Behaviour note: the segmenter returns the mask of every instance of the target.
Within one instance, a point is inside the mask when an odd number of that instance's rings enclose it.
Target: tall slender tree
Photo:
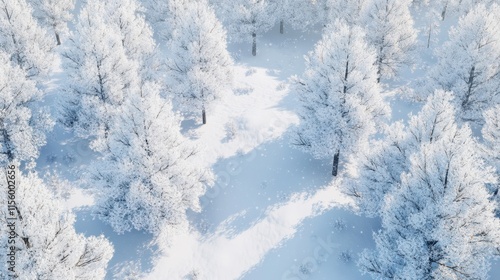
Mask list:
[[[285,24],[289,24],[293,29],[305,31],[309,29],[321,19],[317,15],[317,3],[313,0],[269,0],[276,9],[275,15],[278,20],[280,24],[280,33],[283,34],[285,29]]]
[[[43,98],[43,92],[37,89],[35,82],[26,78],[26,72],[17,65],[11,62],[7,54],[0,50],[0,164],[4,165],[13,160],[23,161],[35,159],[38,157],[40,147],[46,144],[46,133],[52,129],[54,123],[47,110],[42,108],[36,109],[33,105]]]
[[[252,55],[256,57],[257,51],[257,38],[272,28],[276,21],[276,4],[268,0],[224,0],[223,3],[219,4],[219,14],[222,21],[228,30],[228,33],[231,40],[236,41],[248,41],[252,42]]]
[[[169,46],[172,53],[167,62],[167,66],[172,79],[171,85],[175,100],[187,111],[193,113],[202,113],[202,123],[206,124],[206,111],[213,101],[222,98],[224,92],[228,90],[232,82],[232,74],[231,69],[233,62],[226,48],[226,33],[221,24],[217,19],[214,12],[208,5],[207,1],[198,1],[189,4],[185,15],[177,17],[176,27],[169,42]]]
[[[413,27],[414,23],[409,10],[410,0],[372,0],[367,5],[366,12],[364,16],[364,23],[367,29],[367,40],[376,48],[377,54],[378,80],[382,79],[387,79],[395,77],[402,66],[413,64],[413,52],[416,46],[417,32]]]
[[[74,34],[70,37],[70,47],[62,54],[65,59],[64,66],[69,76],[69,81],[66,91],[67,97],[63,105],[63,123],[72,128],[79,137],[91,139],[101,137],[107,137],[112,121],[113,116],[117,113],[128,92],[137,90],[140,79],[137,74],[138,63],[128,58],[123,44],[120,30],[116,24],[111,24],[106,21],[109,15],[104,3],[96,0],[89,0],[86,5],[81,11],[76,25]]]
[[[54,34],[57,45],[61,45],[61,35],[65,35],[69,32],[67,24],[73,17],[72,11],[75,7],[75,0],[28,0],[32,5],[34,9],[34,14],[41,24],[52,30]]]
[[[496,105],[496,106],[484,112],[485,125],[483,126],[482,133],[485,144],[484,155],[488,163],[496,168],[496,172],[499,179],[499,182],[490,185],[490,189],[492,193],[492,199],[497,201],[498,210],[497,211],[500,215],[500,105]]]
[[[143,7],[138,4],[136,0],[114,0],[105,2],[106,8],[109,14],[108,20],[108,24],[117,26],[119,28],[122,45],[126,55],[129,59],[137,62],[140,72],[142,81],[155,79],[159,80],[163,78],[164,70],[162,66],[164,62],[158,51],[156,43],[153,37],[153,31],[141,13]]]
[[[485,109],[500,103],[500,45],[496,42],[500,42],[500,25],[497,18],[500,13],[500,5],[496,4],[487,7],[481,4],[459,19],[458,26],[450,30],[449,39],[438,51],[438,63],[429,73],[428,77],[432,82],[425,85],[425,93],[430,94],[435,87],[454,92],[454,100],[460,117],[466,121],[483,122],[482,115]]]
[[[311,153],[316,158],[333,157],[333,164],[332,175],[337,176],[340,157],[341,153],[348,154],[369,138],[376,128],[389,113],[389,108],[376,81],[375,52],[364,40],[364,31],[358,27],[351,27],[342,21],[337,21],[325,29],[329,30],[316,45],[314,51],[310,53],[306,59],[306,70],[302,78],[294,80],[294,89],[299,95],[304,109],[300,112],[301,123],[294,132],[293,144]]]

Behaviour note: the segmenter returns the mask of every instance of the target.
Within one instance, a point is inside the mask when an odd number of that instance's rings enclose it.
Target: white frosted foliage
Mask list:
[[[35,82],[26,78],[26,72],[10,61],[7,54],[0,51],[0,163],[5,164],[14,159],[21,161],[36,159],[38,157],[40,147],[46,144],[46,138],[45,134],[52,129],[54,123],[45,107],[36,109],[33,104],[43,99],[43,92],[37,89]]]
[[[486,185],[496,181],[492,168],[485,165],[479,153],[479,149],[468,126],[450,130],[438,139],[423,142],[410,157],[408,171],[402,174],[399,186],[386,195],[381,212],[382,220],[382,230],[375,234],[376,250],[363,252],[360,262],[361,270],[377,279],[486,279],[491,261],[500,245],[500,221],[495,215],[495,204],[491,201]]]
[[[113,254],[113,248],[109,241],[102,236],[94,236],[86,237],[82,234],[76,233],[74,228],[75,216],[71,213],[65,211],[61,206],[61,202],[55,198],[41,179],[39,179],[35,173],[21,174],[17,168],[15,176],[17,184],[15,199],[17,208],[14,212],[16,217],[15,232],[17,236],[13,239],[9,239],[9,227],[3,226],[0,230],[0,240],[1,248],[5,253],[9,252],[11,246],[15,246],[15,268],[18,279],[26,280],[33,279],[84,279],[89,280],[105,278],[107,265]],[[3,224],[7,225],[7,218],[11,216],[6,207],[1,207],[0,216]],[[10,271],[6,271],[7,265],[2,265],[0,269],[0,278],[8,279],[7,275],[13,275]],[[7,205],[6,195],[2,195],[0,201],[3,205]],[[7,263],[6,255],[1,253],[0,258],[3,264]],[[5,169],[1,168],[0,175],[5,178]]]
[[[299,113],[301,123],[294,132],[293,144],[298,146],[309,152],[316,158],[330,158],[339,152],[347,154],[359,147],[362,142],[368,140],[389,113],[389,107],[385,102],[381,89],[376,81],[375,52],[364,40],[364,33],[360,27],[350,27],[344,22],[338,21],[326,28],[332,32],[325,33],[314,49],[306,58],[306,70],[302,77],[294,80],[294,90],[298,93],[303,107]]]
[[[26,71],[26,75],[31,78],[41,78],[49,74],[54,61],[54,55],[52,51],[55,45],[55,41],[48,37],[47,32],[44,28],[40,27],[33,16],[33,11],[30,5],[24,0],[0,0],[0,44],[5,52],[10,55],[11,61]]]
[[[435,87],[454,92],[454,101],[458,114],[463,120],[483,123],[482,113],[488,108],[500,103],[500,43],[500,24],[498,20],[500,13],[500,5],[494,4],[489,7],[478,5],[466,15],[461,17],[456,27],[452,27],[449,33],[449,39],[437,52],[438,62],[429,74],[429,78],[432,82],[427,84],[426,92],[430,93]]]
[[[111,225],[115,231],[121,233],[134,229],[157,233],[163,228],[175,227],[186,221],[185,213],[188,208],[199,212],[199,196],[203,194],[206,186],[212,182],[212,173],[199,168],[193,160],[195,149],[189,141],[181,135],[179,119],[172,111],[170,102],[160,97],[158,84],[145,83],[139,92],[130,96],[127,100],[119,117],[107,140],[108,149],[90,172],[90,182],[97,193],[96,212],[97,216]]]
[[[362,21],[366,26],[368,42],[372,44],[377,52],[377,63],[379,79],[388,79],[396,77],[400,69],[406,65],[411,65],[414,61],[414,52],[416,44],[417,32],[414,26],[414,22],[409,10],[410,0],[371,0],[366,7]]]
[[[112,124],[113,117],[118,111],[128,93],[137,90],[139,79],[138,74],[139,64],[127,57],[127,52],[122,43],[122,36],[117,24],[112,24],[104,20],[109,14],[104,4],[94,0],[89,0],[80,13],[74,32],[70,38],[70,48],[64,52],[65,62],[64,67],[70,78],[66,89],[67,99],[64,104],[63,121],[68,127],[72,127],[78,136],[84,138],[105,137]]]
[[[185,112],[200,115],[204,111],[210,109],[212,104],[223,97],[230,88],[232,83],[232,70],[233,62],[226,48],[226,33],[221,24],[217,19],[213,10],[208,5],[207,1],[200,1],[188,5],[184,15],[177,17],[176,28],[168,45],[171,51],[167,64],[173,98]]]

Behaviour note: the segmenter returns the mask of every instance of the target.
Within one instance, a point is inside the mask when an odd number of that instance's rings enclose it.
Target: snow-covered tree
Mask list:
[[[106,21],[109,15],[103,2],[96,0],[89,0],[79,15],[74,33],[69,39],[70,46],[63,54],[65,61],[64,66],[69,76],[69,80],[66,91],[67,97],[63,105],[64,106],[62,122],[69,127],[72,127],[78,136],[83,138],[106,137],[112,123],[112,119],[123,102],[128,92],[137,90],[139,81],[138,68],[138,63],[128,58],[127,53],[123,45],[121,33],[119,27]]]
[[[171,33],[175,28],[175,24],[177,21],[177,17],[182,17],[186,11],[186,5],[194,1],[186,0],[142,0],[145,10],[146,19],[148,20],[150,24],[161,39],[167,41],[171,39]]]
[[[348,178],[344,185],[346,193],[355,197],[361,212],[369,216],[378,216],[386,195],[401,183],[401,174],[408,171],[410,166],[409,159],[419,148],[423,144],[439,140],[446,135],[454,134],[456,130],[454,107],[451,102],[452,98],[451,92],[437,91],[430,96],[420,112],[409,120],[408,126],[404,126],[402,122],[397,122],[386,129],[386,138],[381,140],[372,142],[369,149],[359,151],[349,165]]]
[[[342,19],[351,24],[358,24],[360,20],[361,14],[367,4],[368,0],[323,0],[326,4],[327,8],[325,11],[326,15],[324,17],[326,23],[332,22],[337,19]]]
[[[455,16],[457,17],[465,15],[477,5],[482,4],[487,6],[491,4],[496,2],[496,0],[436,0],[435,3],[431,3],[431,5],[435,6],[440,9],[441,19],[443,21],[448,17]]]
[[[225,91],[229,88],[232,81],[232,73],[231,69],[233,62],[226,48],[226,35],[225,31],[206,1],[198,1],[189,4],[188,10],[183,17],[178,17],[176,28],[172,34],[172,38],[169,42],[169,48],[172,53],[167,61],[167,65],[172,80],[171,87],[174,97],[183,108],[192,113],[202,113],[202,122],[206,124],[206,110],[214,100],[220,99]]]
[[[35,279],[104,279],[107,265],[113,254],[113,248],[109,241],[102,236],[94,236],[86,237],[82,234],[77,234],[74,228],[75,216],[63,209],[62,203],[55,198],[43,182],[35,173],[21,174],[18,169],[2,168],[0,174],[3,178],[14,175],[16,182],[15,207],[7,206],[7,195],[0,196],[0,201],[5,207],[0,208],[0,218],[5,226],[0,229],[0,242],[3,252],[0,256],[3,265],[0,268],[0,278],[5,279]],[[14,272],[8,270],[8,263],[11,259],[8,253],[15,251],[15,265]],[[15,218],[15,227],[8,227],[12,221],[8,218]]]
[[[115,0],[111,1],[106,1],[105,3],[109,16],[108,20],[110,25],[117,25],[120,31],[122,44],[126,54],[129,59],[137,61],[139,64],[142,80],[158,79],[160,75],[163,71],[160,66],[162,62],[156,48],[156,43],[153,38],[153,31],[140,12],[143,8],[138,4],[136,0]]]
[[[276,4],[268,0],[225,0],[219,4],[220,9],[219,10],[220,17],[226,28],[227,28],[230,39],[237,42],[246,41],[252,42],[252,54],[254,57],[257,53],[257,37],[271,29],[274,25],[276,21]]]
[[[468,126],[452,129],[441,138],[423,143],[410,158],[408,172],[401,174],[401,184],[386,196],[382,214],[382,230],[375,234],[376,250],[363,252],[360,261],[361,270],[377,279],[487,279],[491,261],[500,246],[500,220],[494,215],[495,205],[490,199],[485,185],[495,181],[493,170],[485,165],[479,153],[479,149]]]
[[[450,30],[449,39],[438,51],[438,63],[429,73],[428,77],[432,82],[426,84],[425,92],[430,93],[435,88],[441,88],[448,91],[453,91],[455,97],[454,101],[458,109],[458,114],[463,120],[481,123],[484,110],[496,104],[500,104],[500,43],[500,24],[498,20],[500,13],[500,5],[494,4],[489,7],[478,5],[464,17],[460,18],[458,26]]]
[[[496,106],[486,111],[484,114],[485,123],[482,130],[482,133],[485,144],[485,157],[488,163],[496,168],[498,178],[500,178],[500,105],[496,105]],[[490,187],[493,195],[493,199],[498,202],[498,208],[497,210],[500,215],[500,182],[497,182],[497,184],[492,184]]]
[[[400,68],[405,65],[411,65],[413,62],[413,52],[415,48],[417,36],[417,31],[413,28],[414,23],[409,10],[410,0],[372,0],[367,5],[363,21],[365,22],[368,42],[372,44],[377,50],[377,59],[376,64],[378,68],[378,80],[392,78],[396,76]]]
[[[275,15],[280,23],[280,33],[283,34],[284,32],[285,24],[290,24],[291,27],[298,30],[306,31],[318,22],[319,18],[317,17],[316,4],[317,4],[315,0],[269,0],[276,9]]]
[[[32,14],[32,7],[24,0],[0,0],[0,45],[3,51],[10,55],[10,59],[16,64],[26,71],[26,75],[31,78],[35,78],[46,75],[50,72],[54,58],[52,50],[56,44],[47,36],[47,31],[38,25]]]
[[[500,174],[500,105],[496,105],[496,106],[488,110],[484,113],[485,123],[482,130],[482,134],[488,151],[488,156],[492,157],[492,163],[497,169]]]
[[[68,33],[68,29],[67,24],[73,17],[72,12],[75,7],[75,0],[28,0],[32,5],[34,9],[34,14],[37,19],[45,26],[51,29],[54,33],[57,45],[61,45],[61,35],[64,35]]]
[[[100,161],[96,163],[91,171],[90,184],[96,188],[96,215],[111,225],[116,232],[121,233],[132,229],[145,230],[156,234],[164,227],[175,227],[184,222],[187,209],[200,211],[199,196],[203,194],[206,185],[212,183],[212,173],[199,169],[193,159],[194,149],[188,140],[180,134],[180,121],[172,111],[171,102],[160,97],[158,85],[148,82],[143,85],[140,92],[129,96],[117,121],[106,140],[109,148]]]
[[[54,123],[51,119],[48,110],[33,108],[34,103],[41,100],[43,96],[43,92],[37,89],[35,82],[26,78],[26,72],[11,62],[7,54],[0,50],[0,164],[4,165],[9,162],[15,159],[21,161],[36,159],[39,153],[39,148],[47,143],[45,133],[52,129]]]
[[[144,8],[143,14],[144,13],[146,19],[153,28],[156,31],[161,23],[164,23],[166,19],[166,15],[168,15],[168,3],[171,1],[159,0],[141,0],[142,5]]]
[[[348,154],[369,138],[384,117],[388,115],[389,109],[385,102],[379,86],[376,80],[377,76],[375,64],[375,51],[365,43],[363,30],[358,27],[351,27],[342,21],[337,21],[324,29],[329,31],[324,33],[322,38],[316,45],[314,51],[310,53],[306,59],[306,70],[303,77],[294,81],[294,87],[302,103],[303,108],[299,115],[301,119],[301,123],[294,133],[293,144],[309,152],[316,158],[322,158],[333,157],[333,166],[332,175],[337,176],[340,153]]]

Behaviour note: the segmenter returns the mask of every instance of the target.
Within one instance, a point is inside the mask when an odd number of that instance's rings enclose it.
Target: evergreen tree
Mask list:
[[[32,14],[33,12],[31,6],[24,0],[0,0],[0,44],[3,50],[10,56],[10,60],[26,71],[27,77],[31,78],[40,79],[51,71],[54,55],[52,51],[55,45],[51,39],[47,36],[47,31],[38,25]]]
[[[273,27],[276,20],[276,4],[268,0],[224,0],[224,2],[219,4],[220,8],[219,11],[221,19],[227,28],[230,39],[234,41],[248,41],[252,42],[252,55],[256,57],[257,51],[257,37],[268,31]]]
[[[485,109],[500,103],[500,45],[496,42],[500,42],[500,25],[497,18],[500,13],[500,6],[495,4],[488,8],[483,5],[479,5],[459,20],[458,26],[450,30],[449,39],[438,52],[438,64],[429,72],[429,78],[432,82],[427,84],[425,92],[430,93],[434,87],[454,92],[454,102],[458,110],[458,115],[465,121],[483,122],[482,115]]]
[[[106,139],[108,148],[100,161],[96,163],[91,171],[90,183],[97,191],[96,212],[97,216],[111,225],[116,232],[121,233],[132,229],[143,230],[157,234],[166,227],[173,228],[185,222],[186,209],[200,211],[199,196],[203,194],[205,185],[212,183],[212,173],[198,169],[192,159],[195,151],[191,144],[180,134],[180,122],[177,116],[173,114],[170,102],[159,97],[159,85],[147,82],[142,86],[140,91],[129,96],[121,112],[116,124],[110,132],[110,136]]]
[[[271,4],[276,7],[276,16],[279,21],[280,25],[280,33],[283,34],[284,33],[285,23],[290,25],[293,29],[305,31],[309,29],[318,22],[319,18],[317,16],[317,3],[313,0],[270,0]]]
[[[15,207],[7,208],[7,196],[5,195],[0,196],[0,202],[6,206],[0,209],[0,218],[4,225],[10,225],[8,218],[15,218],[15,229],[4,226],[0,230],[0,242],[3,252],[0,257],[3,264],[0,269],[0,278],[5,279],[11,279],[11,277],[18,279],[86,279],[90,280],[99,279],[104,279],[106,272],[107,265],[113,254],[113,248],[109,241],[102,236],[93,236],[87,237],[76,233],[74,228],[75,216],[62,208],[61,203],[51,193],[46,185],[39,179],[35,173],[21,174],[18,169],[1,168],[0,175],[3,179],[8,175],[12,176],[13,169],[16,182]],[[15,250],[15,267],[14,272],[7,270],[7,264],[10,258],[6,253]]]
[[[187,111],[192,113],[201,112],[203,124],[206,124],[206,110],[213,101],[221,98],[224,92],[230,87],[232,80],[231,68],[233,62],[226,48],[226,33],[222,26],[215,16],[214,12],[204,0],[189,4],[186,15],[177,17],[176,27],[169,42],[169,46],[172,53],[167,62],[167,66],[172,79],[171,85],[175,100]]]
[[[478,145],[474,140],[470,129],[466,126],[457,129],[455,123],[452,128],[439,139],[422,143],[410,158],[408,172],[402,174],[400,186],[387,194],[382,211],[382,230],[375,234],[376,250],[363,252],[360,262],[362,271],[370,274],[376,279],[486,279],[488,275],[489,263],[500,246],[500,220],[494,216],[495,205],[489,200],[486,184],[493,183],[495,178],[491,168],[486,167],[478,151]]]
[[[138,72],[138,63],[128,58],[127,53],[123,45],[121,33],[119,27],[106,21],[109,15],[104,4],[97,0],[89,0],[79,15],[74,34],[69,39],[70,47],[63,55],[65,59],[64,67],[69,76],[69,82],[66,90],[67,98],[64,102],[63,116],[62,120],[65,125],[73,128],[77,136],[84,138],[89,138],[107,137],[113,117],[117,113],[127,94],[137,90],[139,81]]]
[[[0,50],[0,164],[4,165],[13,160],[23,161],[35,159],[38,157],[40,147],[46,144],[46,139],[45,133],[52,129],[54,123],[51,119],[47,109],[35,109],[33,105],[42,99],[44,93],[37,89],[34,81],[28,80],[26,72],[10,61],[8,55]]]
[[[386,195],[401,183],[401,174],[408,171],[410,166],[409,159],[423,144],[439,140],[449,134],[454,134],[456,129],[455,122],[454,108],[451,102],[452,94],[438,90],[434,95],[430,96],[420,112],[410,118],[408,126],[404,126],[402,122],[396,122],[386,129],[386,138],[370,144],[369,149],[359,151],[349,165],[349,171],[348,178],[345,183],[345,192],[356,198],[360,211],[369,216],[378,216]]]
[[[377,54],[376,64],[378,68],[378,82],[382,78],[387,79],[395,77],[402,66],[413,64],[413,52],[415,48],[417,36],[417,31],[413,28],[414,23],[409,10],[409,0],[372,0],[368,3],[364,19],[364,23],[367,29],[367,40],[376,48]]]
[[[68,29],[67,24],[73,17],[72,12],[75,6],[75,0],[28,0],[34,8],[34,14],[41,24],[50,29],[51,29],[54,34],[58,46],[61,44],[61,34],[68,34]]]
[[[156,47],[156,43],[153,37],[153,31],[140,12],[143,8],[134,0],[114,0],[112,1],[106,1],[106,7],[109,14],[108,23],[111,25],[115,25],[119,27],[122,45],[128,58],[139,63],[139,67],[142,80],[149,80],[153,79],[160,80],[164,71],[161,66],[163,62]]]
[[[500,105],[496,105],[496,106],[488,110],[484,113],[485,123],[483,127],[482,132],[483,138],[485,143],[484,156],[488,163],[496,168],[498,178],[500,178]],[[490,189],[493,195],[493,200],[496,200],[498,208],[497,211],[500,215],[500,181],[495,184],[491,184]]]
[[[361,28],[348,26],[345,22],[338,21],[327,27],[322,39],[317,43],[313,52],[309,54],[306,60],[306,71],[301,79],[296,79],[294,88],[298,93],[304,109],[300,112],[301,123],[294,133],[293,144],[298,146],[309,152],[316,158],[333,157],[333,166],[332,175],[337,176],[340,153],[348,154],[369,138],[371,134],[375,132],[376,127],[381,124],[382,118],[388,115],[389,109],[383,98],[380,88],[376,81],[375,51],[364,42],[364,33]]]
[[[325,11],[326,15],[324,16],[326,23],[332,22],[337,19],[341,19],[345,20],[348,24],[358,24],[361,19],[362,13],[366,7],[368,0],[322,0],[326,2],[327,9]]]

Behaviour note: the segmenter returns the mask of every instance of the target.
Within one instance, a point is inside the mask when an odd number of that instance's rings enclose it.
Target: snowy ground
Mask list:
[[[230,44],[230,50],[236,60],[234,94],[229,94],[225,100],[207,113],[208,125],[200,126],[187,121],[183,131],[200,145],[199,162],[212,167],[217,176],[217,182],[201,199],[203,209],[201,213],[189,213],[192,231],[176,237],[171,248],[158,254],[154,253],[157,248],[149,246],[152,236],[137,231],[118,236],[106,225],[92,218],[89,208],[92,204],[92,196],[77,187],[70,191],[72,195],[66,202],[67,208],[73,208],[77,215],[76,230],[88,235],[103,234],[114,243],[115,254],[109,265],[108,279],[122,279],[117,270],[143,270],[145,279],[180,279],[195,271],[202,279],[369,279],[359,273],[354,261],[361,249],[373,247],[371,233],[379,228],[379,220],[355,216],[350,210],[351,200],[340,193],[330,175],[331,161],[314,160],[308,155],[290,147],[286,132],[289,127],[298,123],[296,97],[288,91],[287,81],[291,75],[300,75],[304,69],[303,57],[320,37],[319,33],[306,34],[295,32],[280,35],[276,27],[259,40],[257,58],[250,55],[250,44]],[[59,170],[64,177],[74,182],[96,155],[89,150],[87,141],[75,140],[58,126],[48,139],[49,143],[43,148],[38,162],[39,170]],[[406,119],[408,113],[420,107],[395,97],[391,102],[393,109],[393,120]],[[422,66],[413,73],[409,71],[404,75],[421,75],[426,70]],[[404,77],[394,85],[407,85],[410,81]],[[54,83],[64,78],[61,73],[56,73]],[[47,103],[55,102],[55,94],[47,97]]]

